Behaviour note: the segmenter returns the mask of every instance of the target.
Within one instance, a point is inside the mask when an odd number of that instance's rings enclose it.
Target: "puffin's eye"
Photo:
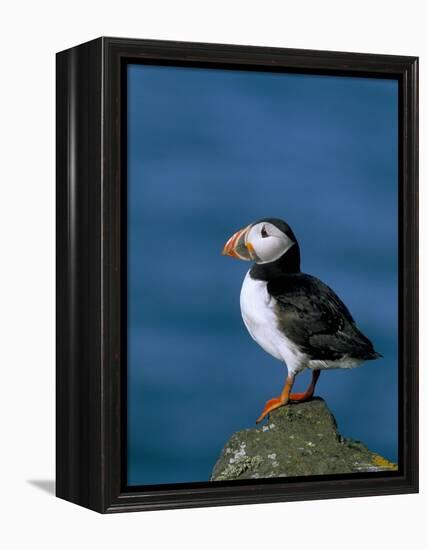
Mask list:
[[[261,232],[262,239],[263,238],[265,238],[269,236],[266,230],[265,226],[263,226]]]

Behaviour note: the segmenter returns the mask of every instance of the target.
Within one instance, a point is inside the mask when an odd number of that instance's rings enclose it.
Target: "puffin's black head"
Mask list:
[[[241,230],[235,233],[227,242],[222,253],[242,260],[255,261],[258,265],[280,263],[287,272],[298,272],[300,269],[300,254],[298,242],[293,232],[288,224],[282,220],[277,218],[264,218],[253,223]]]

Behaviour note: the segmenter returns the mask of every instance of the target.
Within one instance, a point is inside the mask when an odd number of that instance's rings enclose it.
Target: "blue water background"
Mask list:
[[[206,481],[222,447],[233,432],[252,427],[266,400],[279,393],[287,372],[283,365],[263,351],[250,337],[241,320],[238,293],[249,264],[220,255],[222,247],[232,233],[261,217],[282,217],[292,226],[302,248],[302,270],[320,278],[336,291],[384,358],[353,370],[322,372],[317,390],[335,414],[341,434],[358,439],[391,460],[397,460],[397,81],[391,80],[130,65],[128,75],[128,263],[128,393],[128,481],[130,485]],[[299,376],[296,389],[305,389],[310,373]]]

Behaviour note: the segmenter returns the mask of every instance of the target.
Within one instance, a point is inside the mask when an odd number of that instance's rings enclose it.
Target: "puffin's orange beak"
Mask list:
[[[251,224],[243,229],[239,230],[229,238],[224,247],[222,253],[223,255],[227,255],[238,259],[251,261],[253,258],[251,254],[252,248],[251,243],[246,243],[246,238],[251,226]]]

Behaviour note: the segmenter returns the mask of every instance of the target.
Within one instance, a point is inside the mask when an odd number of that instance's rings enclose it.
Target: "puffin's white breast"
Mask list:
[[[276,300],[267,292],[267,282],[254,279],[253,280],[248,272],[244,280],[241,290],[240,298],[241,314],[246,327],[253,339],[268,353],[279,360],[285,361],[290,372],[298,372],[307,366],[306,356],[300,352],[297,348],[278,328],[275,310]]]

